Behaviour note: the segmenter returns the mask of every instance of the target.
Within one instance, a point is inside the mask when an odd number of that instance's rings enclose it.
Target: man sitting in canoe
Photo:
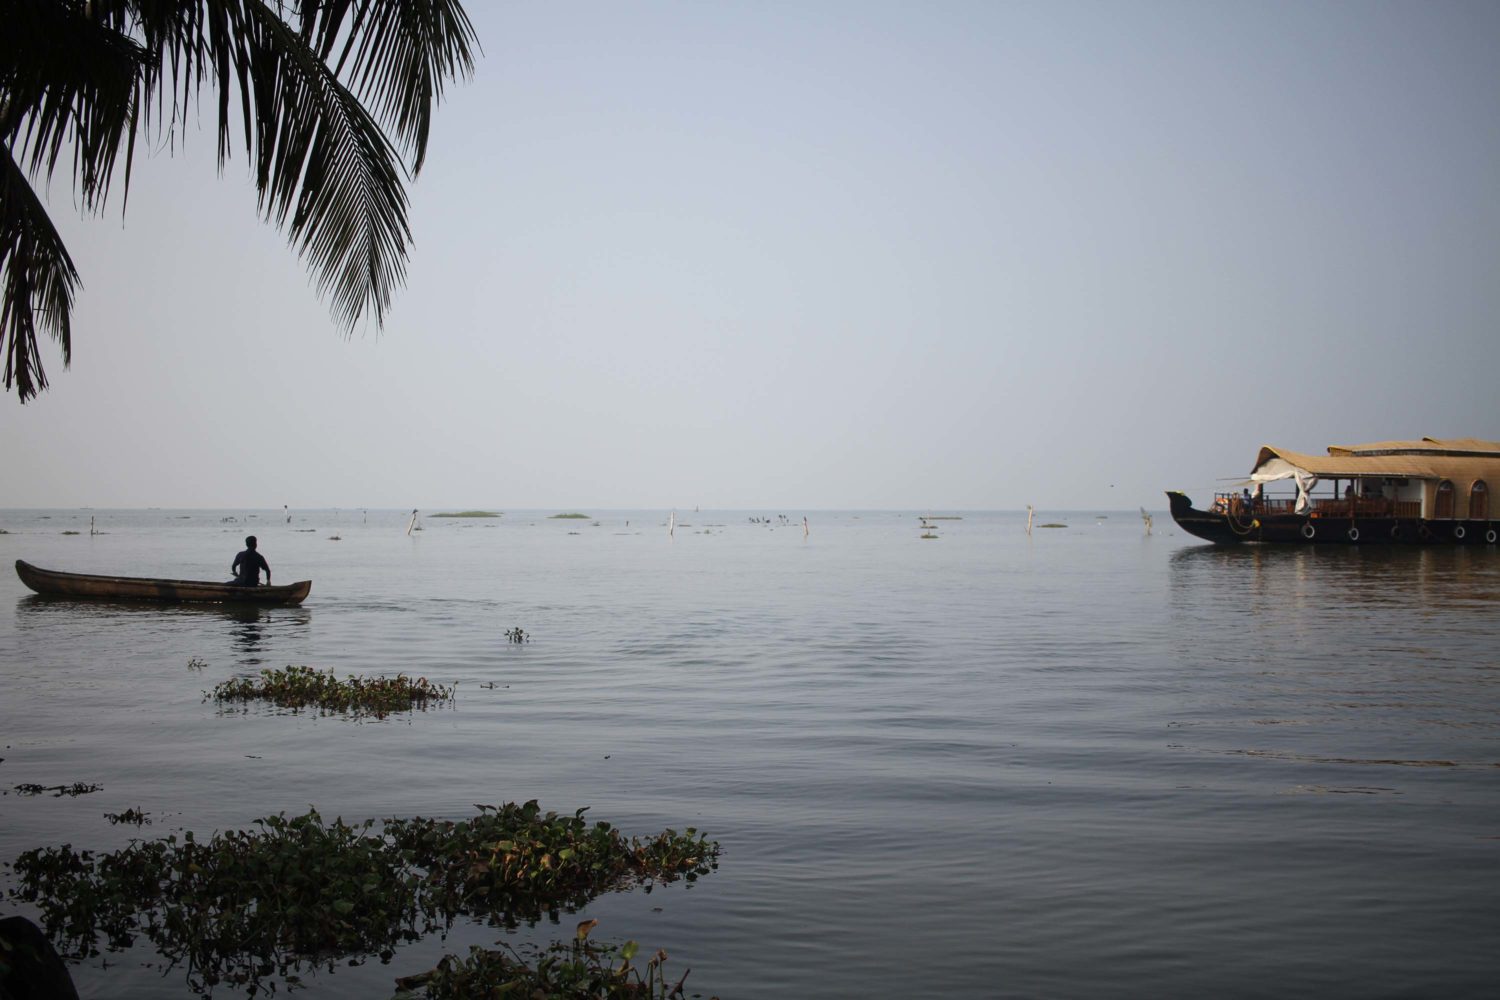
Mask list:
[[[231,571],[235,578],[232,583],[238,586],[258,587],[260,570],[264,570],[267,585],[271,585],[271,570],[265,559],[257,550],[257,540],[255,536],[249,536],[245,539],[246,549],[238,554],[232,564]]]

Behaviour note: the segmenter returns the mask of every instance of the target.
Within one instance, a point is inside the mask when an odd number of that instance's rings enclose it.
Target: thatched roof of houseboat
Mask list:
[[[1390,441],[1348,446],[1331,446],[1327,449],[1329,456],[1348,455],[1438,454],[1449,455],[1468,455],[1483,456],[1500,454],[1500,442],[1493,442],[1470,438],[1460,439],[1440,439],[1425,437],[1418,441]]]
[[[1261,447],[1251,474],[1262,479],[1290,478],[1295,470],[1323,479],[1384,477],[1447,480],[1467,485],[1480,478],[1500,485],[1500,443],[1469,439],[1444,440],[1425,438],[1420,441],[1393,441],[1351,446],[1330,446],[1327,455],[1312,455],[1269,446]]]

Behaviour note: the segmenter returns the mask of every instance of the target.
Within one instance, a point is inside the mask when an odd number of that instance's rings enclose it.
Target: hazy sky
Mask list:
[[[1374,3],[505,3],[468,2],[484,51],[475,76],[440,107],[426,168],[411,189],[415,241],[408,282],[385,328],[342,338],[282,234],[257,219],[252,182],[242,159],[215,173],[212,101],[185,149],[153,151],[137,160],[127,212],[82,219],[63,175],[49,203],[83,277],[70,371],[49,347],[50,390],[26,406],[0,398],[0,506],[651,508],[1161,508],[1167,487],[1206,494],[1220,477],[1246,473],[1261,443],[1319,452],[1325,445],[1421,435],[1500,438],[1496,375],[1500,344],[1500,3]]]

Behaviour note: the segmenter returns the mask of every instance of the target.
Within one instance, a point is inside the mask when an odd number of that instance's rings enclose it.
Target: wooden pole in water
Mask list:
[[[1028,535],[1032,535],[1032,524],[1034,516],[1034,509],[1032,505],[1028,504],[1027,507],[1028,513],[1027,526],[1026,530]]]
[[[418,513],[417,509],[413,509],[411,517],[406,533],[409,537],[415,527]]]

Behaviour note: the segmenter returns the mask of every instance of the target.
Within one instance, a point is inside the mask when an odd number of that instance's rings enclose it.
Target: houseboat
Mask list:
[[[1499,524],[1489,497],[1491,484],[1500,484],[1500,441],[1424,438],[1418,441],[1391,441],[1360,445],[1328,447],[1326,455],[1311,455],[1268,446],[1261,448],[1249,477],[1232,492],[1217,492],[1207,509],[1197,509],[1183,492],[1168,491],[1172,517],[1185,531],[1215,543],[1370,544],[1374,543],[1496,545]]]

